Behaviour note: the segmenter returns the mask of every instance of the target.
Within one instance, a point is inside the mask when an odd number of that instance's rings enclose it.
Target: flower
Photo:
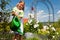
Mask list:
[[[56,31],[56,30],[53,26],[51,29],[55,31]]]
[[[46,30],[48,26],[43,26],[43,29]]]
[[[50,28],[52,25],[49,25]]]
[[[39,21],[38,19],[36,23],[39,23]]]
[[[55,36],[52,37],[55,38]]]
[[[35,23],[34,28],[36,28],[40,25],[36,24]]]
[[[28,20],[28,21],[29,25],[32,21],[32,19]]]

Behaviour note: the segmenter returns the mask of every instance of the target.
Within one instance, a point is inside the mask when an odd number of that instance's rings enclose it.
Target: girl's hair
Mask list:
[[[23,2],[24,3],[23,1],[18,2],[21,3]]]
[[[22,9],[24,11],[25,4],[24,1],[20,1],[19,3],[24,3],[24,5]]]

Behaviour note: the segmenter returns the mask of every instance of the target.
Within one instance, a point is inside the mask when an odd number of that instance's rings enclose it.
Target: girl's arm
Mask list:
[[[13,16],[17,16],[18,18],[22,18],[22,17],[18,15],[18,14],[13,11],[12,10],[12,14]]]

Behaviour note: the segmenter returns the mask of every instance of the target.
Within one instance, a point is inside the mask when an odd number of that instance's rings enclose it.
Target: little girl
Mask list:
[[[21,25],[18,32],[17,30],[13,32],[16,34],[15,35],[14,40],[18,40],[16,39],[19,38],[19,40],[23,40],[23,36],[22,38],[23,34],[23,23],[22,19],[24,15],[24,3],[25,2],[21,1],[15,6],[17,7],[14,7],[12,11],[12,15],[19,17],[17,18],[20,19]]]

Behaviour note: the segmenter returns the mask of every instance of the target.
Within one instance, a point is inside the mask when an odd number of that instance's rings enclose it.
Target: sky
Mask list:
[[[39,2],[36,3],[36,7],[37,19],[38,20],[42,22],[45,22],[49,20],[49,13],[48,9],[46,5],[44,5],[44,3],[38,0]],[[54,21],[57,21],[60,17],[60,0],[50,0],[50,2],[51,2],[54,9]],[[27,18],[29,13],[31,12],[30,8],[32,7],[30,6],[35,4],[31,2],[35,2],[35,0],[24,0],[25,4],[25,8],[24,13],[25,13],[24,17]],[[8,6],[5,8],[10,9],[11,9],[16,6],[16,4],[21,0],[11,0],[10,4],[11,6],[6,5]],[[53,21],[53,18],[52,9],[50,5],[46,0],[45,3],[47,3],[48,7],[49,5],[50,13],[50,21]],[[34,12],[33,10],[32,13]]]

